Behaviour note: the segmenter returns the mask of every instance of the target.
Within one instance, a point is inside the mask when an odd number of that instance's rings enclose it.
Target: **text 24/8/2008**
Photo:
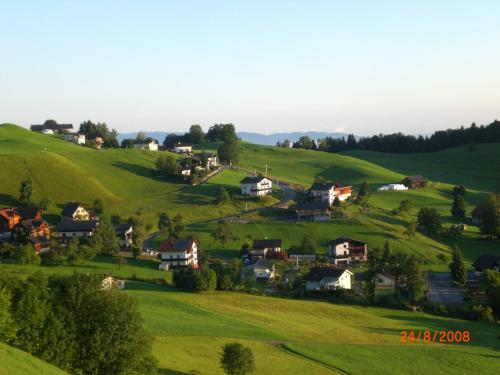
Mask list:
[[[457,343],[469,343],[471,339],[470,331],[466,330],[443,330],[431,331],[427,330],[421,331],[423,330],[414,331],[412,330],[408,331],[404,330],[400,332],[400,344],[427,343],[440,343],[444,344]]]

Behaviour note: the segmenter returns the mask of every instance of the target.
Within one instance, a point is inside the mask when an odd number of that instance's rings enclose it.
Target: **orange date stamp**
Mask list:
[[[467,343],[471,342],[471,336],[470,331],[466,330],[438,330],[434,331],[426,330],[411,330],[407,331],[403,329],[400,333],[400,343],[403,344],[426,343],[435,343],[448,344]]]

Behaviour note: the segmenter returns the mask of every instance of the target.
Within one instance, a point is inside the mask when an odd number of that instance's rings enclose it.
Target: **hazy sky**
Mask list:
[[[149,130],[182,131],[195,122],[206,128],[214,123],[233,122],[239,130],[264,132],[312,130],[329,131],[339,130],[364,135],[383,132],[429,133],[436,129],[488,122],[500,117],[500,1],[224,1],[16,1],[0,0],[0,122],[12,122],[27,126],[50,118],[75,124],[87,119],[104,122],[120,131]]]

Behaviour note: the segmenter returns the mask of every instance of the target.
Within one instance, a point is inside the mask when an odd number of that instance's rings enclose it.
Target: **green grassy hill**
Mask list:
[[[396,374],[407,373],[449,374],[494,373],[498,365],[500,342],[497,338],[498,333],[489,325],[403,311],[330,304],[324,302],[291,300],[223,292],[203,294],[184,293],[140,283],[128,283],[128,293],[138,299],[141,312],[148,330],[155,336],[154,353],[159,361],[162,374],[223,374],[217,362],[223,343],[238,341],[253,348],[257,369],[256,374],[321,374],[344,373]],[[467,330],[471,331],[472,341],[468,344],[400,344],[400,330]]]
[[[155,164],[158,153],[131,149],[106,149],[98,150],[69,143],[56,137],[35,133],[14,125],[5,124],[0,127],[0,206],[16,206],[20,182],[28,177],[33,180],[34,201],[38,202],[43,198],[48,198],[50,202],[47,213],[54,215],[51,221],[56,222],[61,209],[66,202],[79,201],[91,206],[96,198],[104,199],[106,208],[110,213],[126,218],[141,209],[149,223],[154,225],[158,213],[165,211],[171,214],[181,213],[187,222],[204,220],[241,211],[246,206],[243,202],[218,208],[214,203],[215,193],[221,185],[236,193],[239,188],[239,181],[245,176],[242,172],[225,171],[207,184],[194,187],[182,181],[167,181],[157,176]],[[249,208],[260,207],[260,203],[249,201]]]
[[[34,357],[27,353],[2,343],[0,343],[0,375],[62,375],[67,373]]]

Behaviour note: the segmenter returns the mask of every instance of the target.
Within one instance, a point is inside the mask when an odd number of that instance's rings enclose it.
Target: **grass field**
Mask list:
[[[30,355],[20,350],[6,345],[0,342],[0,375],[62,375],[67,373]]]
[[[91,205],[96,198],[102,198],[109,213],[127,218],[138,210],[142,210],[150,225],[154,225],[158,213],[166,211],[172,216],[180,212],[188,223],[218,217],[221,213],[225,215],[239,212],[245,208],[244,202],[218,207],[214,202],[216,192],[221,185],[234,192],[245,175],[239,172],[225,171],[208,183],[198,186],[191,186],[182,181],[167,181],[159,177],[155,170],[155,163],[158,153],[131,149],[107,149],[97,150],[68,143],[54,136],[41,135],[13,125],[0,125],[0,206],[16,206],[20,182],[30,176],[33,182],[33,201],[37,202],[44,198],[48,198],[50,202],[47,212],[49,221],[56,222],[61,209],[66,202],[77,201]],[[260,207],[261,202],[247,201],[249,208]]]
[[[128,293],[139,300],[139,307],[144,318],[146,326],[155,337],[154,352],[159,360],[162,374],[223,374],[217,363],[221,345],[228,342],[239,341],[251,347],[256,358],[257,374],[326,374],[339,373],[402,374],[439,373],[466,374],[477,372],[483,374],[493,374],[498,369],[500,342],[497,338],[498,332],[495,326],[432,316],[425,314],[374,308],[330,304],[322,302],[291,300],[222,292],[203,294],[184,293],[140,283],[127,283]],[[468,344],[453,345],[433,344],[399,344],[399,333],[403,330],[429,330],[469,329],[473,340]]]

